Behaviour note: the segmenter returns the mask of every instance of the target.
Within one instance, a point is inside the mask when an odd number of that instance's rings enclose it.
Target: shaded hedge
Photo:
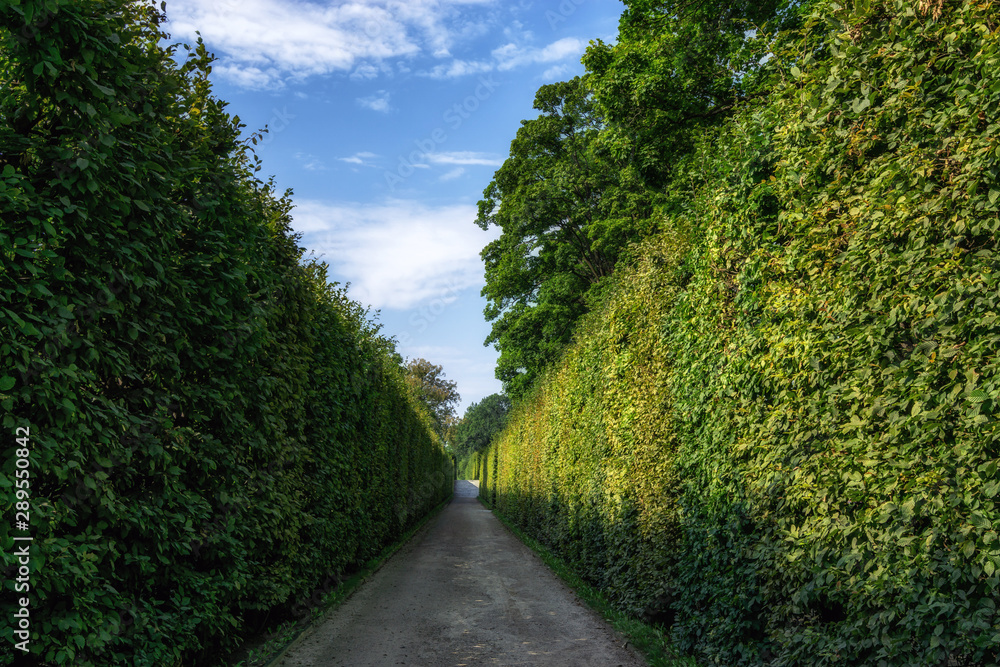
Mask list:
[[[775,44],[775,78],[770,98],[748,105],[723,129],[704,132],[675,189],[662,235],[647,242],[618,280],[604,309],[587,319],[562,361],[516,409],[505,432],[483,460],[482,494],[503,513],[566,558],[624,608],[670,627],[677,646],[711,664],[734,665],[994,665],[1000,662],[1000,542],[997,538],[1000,446],[995,406],[1000,392],[1000,265],[995,244],[1000,227],[1000,33],[996,2],[925,2],[817,3],[800,31]]]
[[[450,492],[451,462],[405,384],[397,353],[342,290],[328,284],[324,265],[305,262],[289,226],[291,201],[256,179],[258,165],[236,119],[210,93],[211,57],[200,42],[189,54],[164,47],[157,6],[114,0],[25,0],[0,7],[0,119],[0,400],[4,433],[0,480],[5,520],[0,527],[6,588],[0,613],[10,620],[15,607],[13,536],[31,534],[31,650],[42,663],[64,665],[204,665],[271,617],[303,611],[312,593],[379,552]],[[16,432],[30,427],[30,531],[17,531],[13,523]],[[12,625],[3,623],[0,661],[10,662],[16,654]]]

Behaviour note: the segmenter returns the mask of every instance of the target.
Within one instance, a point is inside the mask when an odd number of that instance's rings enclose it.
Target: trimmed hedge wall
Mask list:
[[[567,559],[625,609],[670,627],[677,646],[712,665],[996,665],[1000,660],[1000,508],[1000,436],[995,408],[1000,394],[1000,264],[996,243],[1000,229],[1000,35],[996,2],[925,2],[818,3],[800,30],[775,44],[778,76],[771,97],[748,106],[722,129],[703,133],[678,185],[661,234],[636,251],[638,259],[620,273],[605,307],[585,321],[564,358],[521,404],[485,460],[481,494],[505,515]]]
[[[452,466],[425,413],[407,390],[397,353],[342,290],[328,284],[324,265],[305,262],[289,226],[291,201],[254,177],[259,167],[238,122],[210,92],[211,57],[200,42],[190,54],[163,47],[157,6],[114,0],[21,0],[0,7],[0,62],[4,91],[0,104],[0,401],[4,429],[0,481],[5,521],[0,525],[5,589],[0,614],[10,620],[16,610],[14,536],[30,535],[30,649],[38,664],[91,666],[207,664],[273,615],[300,612],[315,591],[372,557],[451,493]],[[13,525],[16,433],[18,427],[30,429],[30,530],[20,531]],[[0,663],[21,655],[12,624],[4,622]]]

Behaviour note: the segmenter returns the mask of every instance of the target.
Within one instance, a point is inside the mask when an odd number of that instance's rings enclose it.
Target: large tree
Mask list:
[[[500,238],[486,246],[482,253],[486,270],[486,285],[481,293],[489,300],[484,315],[495,324],[485,344],[494,344],[500,353],[496,374],[511,397],[517,398],[530,386],[539,371],[556,357],[570,339],[575,321],[588,310],[587,294],[612,272],[620,250],[629,242],[633,221],[619,217],[608,195],[615,183],[613,163],[597,147],[596,139],[603,125],[582,78],[540,87],[533,107],[543,113],[535,119],[522,121],[507,159],[484,192],[484,199],[480,201],[477,222],[484,230],[495,224],[503,230]]]
[[[583,60],[589,73],[584,77],[539,88],[534,107],[543,113],[535,119],[523,121],[511,146],[510,155],[484,192],[476,222],[485,229],[494,224],[502,229],[501,237],[484,248],[486,317],[494,325],[486,341],[500,351],[496,374],[513,400],[522,396],[545,366],[555,360],[572,337],[577,320],[592,307],[627,246],[660,228],[661,221],[690,207],[689,187],[676,181],[694,155],[695,142],[732,115],[741,103],[768,93],[768,36],[793,23],[800,4],[781,0],[627,0],[615,45],[594,41]],[[750,166],[761,179],[771,174],[770,162]]]
[[[802,3],[777,0],[626,0],[615,45],[595,40],[582,58],[596,103],[608,126],[601,139],[602,145],[628,167],[619,171],[622,187],[633,192],[637,187],[660,193],[669,188],[681,162],[690,157],[696,139],[707,126],[718,125],[732,114],[741,102],[766,94],[770,87],[764,73],[770,60],[769,37],[793,24]]]
[[[445,379],[442,366],[433,364],[425,359],[417,358],[407,362],[406,369],[406,376],[407,382],[417,397],[426,407],[434,423],[435,430],[443,439],[451,419],[455,418],[455,406],[459,403],[460,399],[456,383]]]

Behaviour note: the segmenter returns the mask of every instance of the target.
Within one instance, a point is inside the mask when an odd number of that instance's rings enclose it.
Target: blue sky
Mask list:
[[[168,0],[166,29],[176,41],[193,41],[198,30],[217,59],[212,75],[215,92],[252,132],[267,125],[270,131],[256,150],[263,161],[262,177],[273,175],[280,190],[294,189],[294,228],[302,234],[302,244],[331,265],[331,279],[351,285],[350,296],[379,312],[384,333],[395,337],[404,358],[422,357],[443,366],[446,377],[458,383],[461,415],[469,404],[502,389],[493,375],[497,352],[482,344],[491,326],[483,319],[483,266],[478,252],[498,234],[475,226],[476,202],[507,155],[520,121],[538,115],[531,107],[537,87],[583,73],[580,58],[590,40],[614,41],[623,5],[616,0],[581,0],[504,2],[487,0]]]

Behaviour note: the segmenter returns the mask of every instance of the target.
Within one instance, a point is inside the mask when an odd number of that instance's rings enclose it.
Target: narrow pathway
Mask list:
[[[478,502],[476,483],[458,481],[454,500],[343,604],[295,644],[280,664],[284,667],[380,667],[394,665],[434,667],[489,665],[555,667],[640,667],[646,663],[630,648],[623,648],[622,641],[598,614],[588,608],[527,548]]]

